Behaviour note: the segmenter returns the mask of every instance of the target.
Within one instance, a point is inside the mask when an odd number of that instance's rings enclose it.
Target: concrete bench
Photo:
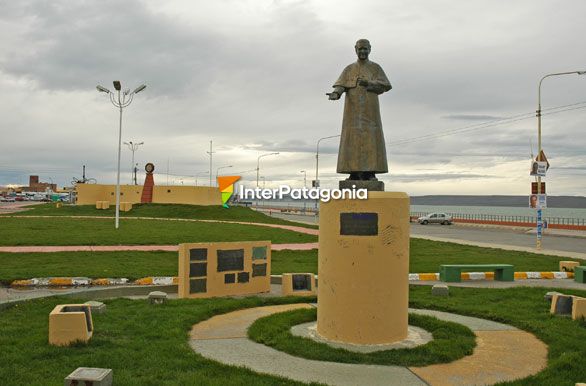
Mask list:
[[[574,267],[574,280],[579,283],[586,283],[586,266],[576,266],[578,267]]]
[[[440,265],[440,280],[446,282],[461,282],[461,273],[463,269],[468,271],[473,270],[477,272],[492,271],[494,272],[494,280],[499,281],[514,281],[514,266],[507,264],[482,264],[478,265],[472,264],[455,264],[451,265]]]

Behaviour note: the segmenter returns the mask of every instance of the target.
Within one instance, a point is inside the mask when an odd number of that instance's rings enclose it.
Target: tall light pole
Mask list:
[[[304,188],[307,188],[307,174],[306,170],[301,170],[300,173],[304,173]],[[305,215],[306,211],[306,202],[304,199],[304,208],[303,210]]]
[[[135,168],[135,161],[134,163],[135,156],[135,152],[139,147],[140,146],[144,144],[144,142],[134,143],[131,141],[127,142],[124,142],[132,152],[132,161],[131,166],[132,164],[131,173],[131,183],[132,185],[133,176],[133,172]],[[136,178],[134,178],[134,182],[136,186],[137,182],[136,184]]]
[[[210,142],[210,148],[208,152],[206,152],[209,156],[210,157],[209,174],[209,186],[212,187],[212,168],[213,152],[214,154],[213,147],[213,143],[211,139]]]
[[[195,177],[195,185],[198,186],[197,179],[198,175],[204,174],[208,174],[210,172],[208,171],[202,171],[200,172],[196,172]]]
[[[333,135],[331,136],[323,137],[319,139],[318,140],[316,146],[316,169],[314,187],[317,188],[319,187],[319,146],[321,141],[324,140],[339,137],[342,135]],[[316,200],[315,205],[315,213],[317,216],[318,202],[320,200]]]
[[[100,85],[96,86],[98,91],[107,93],[109,96],[112,104],[119,109],[119,130],[118,147],[117,170],[116,197],[115,229],[119,229],[120,190],[120,168],[121,148],[122,142],[121,138],[122,128],[122,118],[123,108],[124,108],[130,105],[133,99],[134,95],[142,91],[147,87],[143,83],[132,92],[128,89],[121,93],[121,85],[120,81],[113,81],[114,87],[117,93],[112,92],[108,89]]]
[[[259,187],[259,176],[260,164],[260,160],[263,156],[264,157],[272,155],[279,155],[279,152],[272,152],[274,153],[269,153],[258,156],[257,160],[257,164],[256,173],[257,171],[256,187]]]
[[[227,166],[222,166],[217,168],[216,175],[216,185],[217,183],[218,176],[219,174],[219,170],[227,168],[231,168],[234,166],[232,165],[225,165]]]
[[[340,137],[342,135],[335,135],[331,136],[323,137],[319,139],[318,139],[316,147],[316,159],[315,188],[319,187],[319,146],[321,141],[324,140],[332,138]]]
[[[574,74],[582,75],[586,74],[586,71],[572,71],[568,72],[565,72],[548,74],[542,77],[540,80],[538,88],[538,107],[536,113],[538,120],[538,159],[541,160],[542,148],[542,140],[541,135],[542,129],[541,118],[542,114],[541,101],[541,90],[542,82],[548,77],[565,75]],[[536,249],[541,250],[542,226],[542,210],[539,204],[537,206],[537,230]],[[541,193],[541,176],[538,176],[537,185],[537,192],[539,196]]]

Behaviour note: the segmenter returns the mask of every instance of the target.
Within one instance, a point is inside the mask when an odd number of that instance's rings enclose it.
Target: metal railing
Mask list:
[[[535,216],[509,215],[487,214],[450,213],[446,212],[449,215],[455,220],[489,221],[490,222],[509,222],[520,223],[535,224],[537,220]],[[549,224],[580,226],[586,226],[586,219],[580,218],[554,217],[544,217],[543,219]],[[411,212],[410,216],[415,218],[427,215],[430,212]]]

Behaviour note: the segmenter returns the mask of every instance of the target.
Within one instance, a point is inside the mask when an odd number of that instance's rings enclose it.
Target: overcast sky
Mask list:
[[[503,1],[448,0],[444,1],[380,0],[342,1],[232,0],[221,1],[165,0],[26,1],[0,0],[0,185],[27,184],[29,173],[62,185],[81,177],[82,165],[87,165],[87,175],[103,183],[115,183],[119,115],[105,94],[96,92],[97,83],[112,89],[112,80],[120,80],[125,88],[149,85],[123,113],[123,141],[145,141],[136,154],[142,184],[145,162],[154,162],[156,184],[192,184],[209,182],[209,140],[214,143],[213,176],[220,166],[234,165],[219,172],[242,175],[247,183],[254,182],[257,156],[273,151],[281,154],[261,159],[260,172],[269,187],[284,183],[303,185],[303,170],[307,170],[308,182],[315,177],[315,151],[317,138],[340,134],[344,101],[328,101],[326,95],[344,67],[356,60],[353,45],[358,38],[368,38],[372,45],[371,60],[381,65],[394,88],[379,97],[390,173],[378,176],[386,182],[386,190],[404,191],[412,195],[439,194],[529,194],[531,142],[537,154],[537,85],[543,74],[586,69],[586,51],[584,47],[586,3],[582,0],[550,1],[529,0]],[[542,90],[543,110],[572,105],[543,116],[543,146],[551,165],[546,181],[549,195],[586,195],[586,76],[568,75],[545,79]],[[320,163],[322,186],[335,186],[342,176],[335,173],[338,138],[322,141]],[[130,182],[131,151],[122,148],[122,182]]]

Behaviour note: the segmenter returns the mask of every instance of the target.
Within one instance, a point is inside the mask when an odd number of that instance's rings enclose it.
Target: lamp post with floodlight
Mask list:
[[[119,229],[120,189],[120,168],[121,148],[122,142],[121,138],[122,126],[122,118],[123,108],[124,108],[130,105],[133,99],[134,95],[142,91],[147,87],[144,83],[131,92],[129,89],[121,92],[121,81],[113,81],[113,83],[116,93],[100,85],[96,86],[98,91],[107,93],[109,96],[112,104],[119,109],[119,131],[118,146],[117,169],[116,195],[115,228]]]

